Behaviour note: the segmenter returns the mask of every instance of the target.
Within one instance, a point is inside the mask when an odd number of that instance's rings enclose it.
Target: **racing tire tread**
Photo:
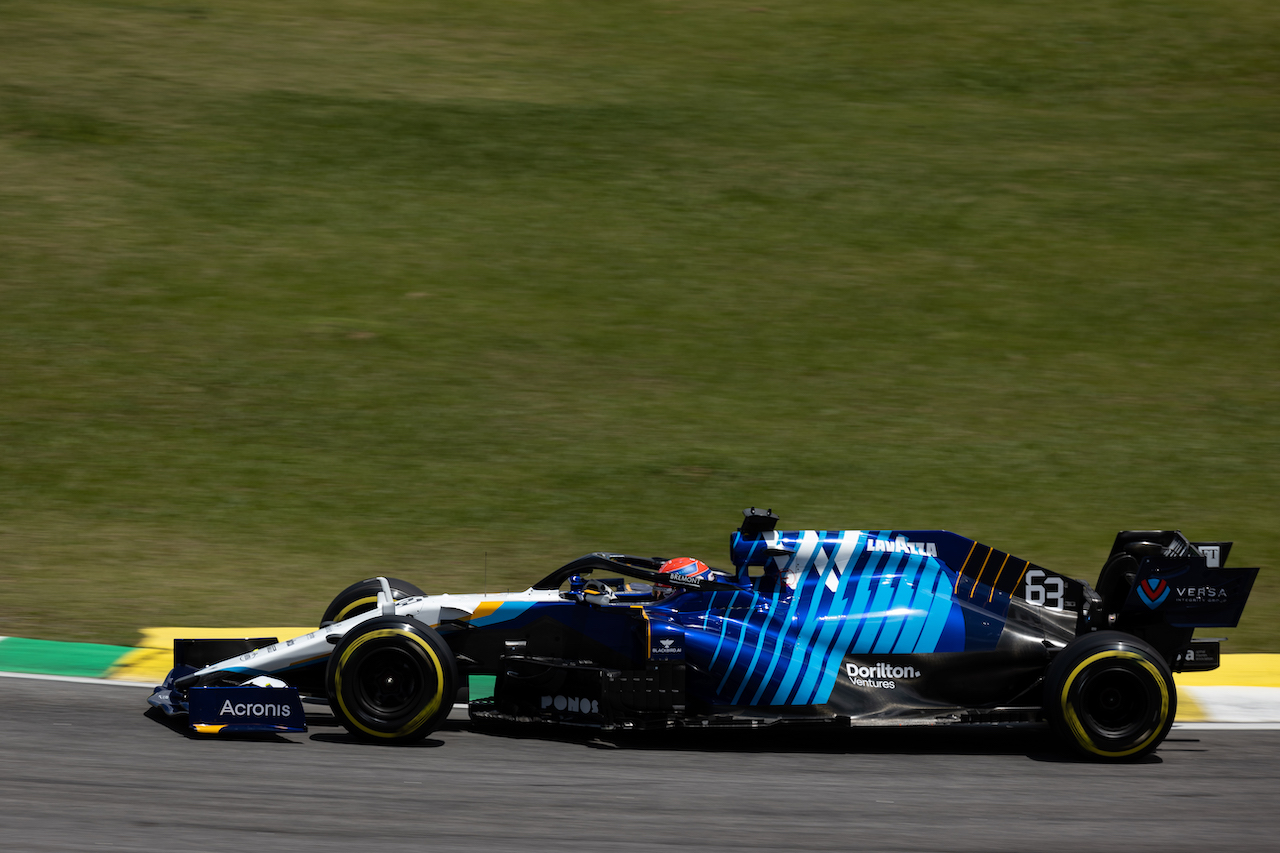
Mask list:
[[[1046,672],[1044,704],[1045,714],[1057,735],[1077,752],[1093,760],[1114,762],[1135,761],[1153,752],[1167,736],[1176,714],[1177,698],[1171,670],[1162,656],[1151,646],[1135,636],[1117,631],[1103,631],[1080,636],[1054,657]]]

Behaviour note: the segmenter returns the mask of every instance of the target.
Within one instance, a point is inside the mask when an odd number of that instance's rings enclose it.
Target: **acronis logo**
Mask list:
[[[1138,584],[1138,596],[1149,609],[1156,609],[1167,599],[1170,593],[1170,588],[1166,580],[1154,578],[1146,578]]]
[[[289,717],[293,713],[290,705],[283,703],[238,703],[233,705],[230,700],[226,700],[220,710],[218,715],[229,716],[278,717]]]

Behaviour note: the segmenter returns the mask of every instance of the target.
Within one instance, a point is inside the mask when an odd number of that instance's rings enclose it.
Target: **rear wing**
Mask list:
[[[1182,557],[1148,556],[1141,561],[1131,589],[1121,609],[1121,613],[1148,614],[1173,627],[1186,628],[1237,627],[1257,575],[1259,568],[1226,568],[1216,564],[1224,560],[1230,543],[1195,543],[1199,548]]]

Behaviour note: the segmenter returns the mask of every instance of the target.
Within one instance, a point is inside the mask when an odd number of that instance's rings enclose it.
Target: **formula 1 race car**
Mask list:
[[[1190,542],[1178,531],[1121,532],[1094,587],[948,531],[776,530],[777,515],[752,508],[731,537],[732,570],[718,570],[690,558],[668,560],[601,552],[579,557],[518,594],[425,595],[410,583],[378,577],[353,584],[333,599],[317,631],[279,643],[275,638],[175,641],[175,667],[148,701],[169,714],[187,714],[194,732],[304,731],[303,700],[327,702],[337,720],[358,738],[379,742],[415,742],[440,725],[472,676],[493,676],[492,694],[468,703],[472,721],[538,722],[612,730],[798,724],[847,726],[970,724],[1047,721],[1068,745],[1098,760],[1135,759],[1156,749],[1170,729],[1177,707],[1172,671],[1214,669],[1219,663],[1218,641],[1192,638],[1194,628],[1236,626],[1259,570],[1224,567],[1231,542]]]

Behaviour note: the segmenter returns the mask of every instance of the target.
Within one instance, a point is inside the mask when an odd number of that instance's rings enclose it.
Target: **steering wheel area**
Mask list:
[[[728,590],[735,591],[743,588],[737,583],[726,579],[686,578],[660,573],[665,558],[598,552],[583,556],[561,567],[533,585],[534,590],[560,590],[563,598],[577,600],[588,600],[594,603],[642,603],[660,598],[655,587],[661,585],[704,591]],[[593,573],[608,573],[605,578],[590,578]]]

